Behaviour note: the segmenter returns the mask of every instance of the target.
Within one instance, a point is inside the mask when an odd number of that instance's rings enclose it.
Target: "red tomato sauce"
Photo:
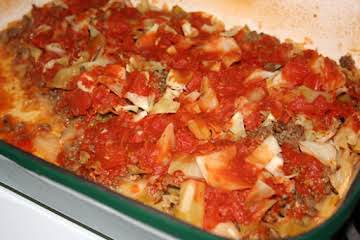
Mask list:
[[[244,205],[246,197],[247,191],[230,191],[232,192],[218,190],[207,186],[205,196],[205,204],[204,229],[210,230],[214,228],[218,223],[223,222],[232,221],[236,221],[240,223],[246,223],[250,220],[251,216],[246,210]]]
[[[322,198],[325,194],[325,184],[323,178],[325,175],[325,167],[320,161],[313,157],[304,153],[301,153],[297,151],[291,146],[285,143],[282,147],[282,152],[284,159],[284,164],[283,169],[286,175],[298,174],[295,178],[296,187],[296,191],[300,194],[304,196],[314,196],[318,200]]]
[[[169,12],[143,11],[120,2],[108,8],[104,7],[108,0],[65,0],[68,8],[46,6],[32,10],[33,23],[31,34],[26,35],[26,40],[43,52],[37,60],[30,58],[32,67],[28,74],[31,81],[56,99],[56,109],[66,122],[74,124],[78,135],[64,144],[64,148],[57,158],[59,164],[93,181],[112,187],[118,187],[121,181],[133,174],[128,170],[135,166],[141,170],[138,178],[156,176],[157,180],[148,184],[146,191],[155,195],[159,190],[163,194],[168,186],[162,182],[168,177],[177,188],[188,177],[181,170],[171,174],[167,171],[175,155],[187,155],[191,159],[218,151],[230,146],[236,146],[236,155],[218,173],[233,182],[246,184],[245,190],[226,191],[214,187],[209,179],[195,179],[206,183],[204,228],[211,231],[217,224],[230,221],[242,225],[259,224],[266,213],[264,203],[270,203],[271,212],[280,213],[284,208],[279,200],[296,205],[289,210],[287,216],[302,219],[310,209],[305,203],[297,202],[299,198],[320,201],[328,194],[327,169],[319,160],[300,151],[291,145],[284,143],[276,133],[276,126],[262,125],[270,112],[275,117],[277,122],[287,124],[302,113],[312,120],[315,131],[331,128],[334,119],[351,121],[354,131],[360,131],[360,123],[355,104],[344,103],[337,99],[335,91],[345,86],[354,103],[360,98],[360,91],[357,83],[345,83],[345,75],[336,63],[312,50],[299,51],[291,43],[282,43],[274,37],[243,28],[231,38],[223,36],[221,24],[217,25],[213,33],[206,32],[206,28],[214,27],[214,20],[211,16],[200,13]],[[284,162],[282,169],[285,176],[274,176],[263,166],[247,162],[247,157],[262,143],[263,133],[274,135],[280,145]],[[5,140],[27,151],[33,150],[31,128],[25,128],[11,134],[5,133]],[[259,178],[275,191],[259,201],[247,197]],[[271,86],[271,77],[248,78],[256,70],[264,70],[265,76],[281,72],[281,86]],[[52,86],[54,78],[61,69],[72,67],[76,63],[79,68],[67,69],[71,77],[64,79],[64,86]],[[298,92],[300,85],[322,92],[311,102]],[[6,96],[6,100],[0,102],[0,112],[7,110],[11,104],[6,94],[0,88],[0,96]],[[260,224],[256,229],[257,236],[269,236],[267,224]],[[170,84],[170,70],[179,73],[178,87]],[[188,36],[185,23],[189,23],[196,36]],[[50,44],[57,44],[61,51],[48,50]],[[250,137],[238,136],[243,126]],[[69,62],[49,64],[65,57]],[[160,99],[171,103],[159,106]],[[241,120],[232,117],[237,113],[241,113]],[[0,123],[0,131],[5,128],[4,123]],[[178,109],[167,110],[170,105]],[[237,50],[227,50],[233,47]]]
[[[354,112],[354,108],[351,105],[338,102],[328,102],[323,96],[319,96],[311,103],[307,102],[304,97],[299,97],[290,102],[286,109],[291,110],[294,114],[298,113],[302,113],[310,117],[315,123],[315,128],[322,129],[330,127],[333,122],[333,118],[337,119],[341,118],[345,118],[349,116]]]

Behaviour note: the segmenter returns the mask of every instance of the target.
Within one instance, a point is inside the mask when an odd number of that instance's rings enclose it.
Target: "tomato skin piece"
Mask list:
[[[310,70],[308,66],[308,61],[302,56],[296,56],[296,57],[289,61],[284,67],[282,71],[283,77],[287,80],[292,83],[296,86],[301,85],[310,72]]]
[[[91,95],[92,101],[92,106],[94,111],[97,112],[106,112],[114,106],[115,106],[120,99],[107,88],[105,86],[101,85],[94,89]]]
[[[129,92],[135,93],[139,95],[146,96],[147,96],[151,93],[151,89],[147,84],[147,80],[144,74],[140,72],[136,71],[133,71],[135,72],[130,73],[127,78],[128,83],[127,90]]]
[[[144,133],[148,140],[155,142],[159,139],[165,129],[173,120],[172,116],[166,115],[151,115],[142,121],[142,124]]]
[[[119,64],[109,64],[111,65],[107,65],[104,70],[106,74],[110,77],[117,78],[119,78],[122,73],[124,70],[124,69],[123,65]]]
[[[258,111],[255,111],[244,119],[244,123],[247,130],[253,130],[260,126],[261,123],[265,120],[265,116]]]
[[[76,89],[69,92],[65,94],[65,100],[73,116],[78,116],[85,115],[87,114],[87,110],[90,108],[92,103],[90,94],[81,90],[77,88]]]
[[[193,135],[187,128],[181,128],[183,129],[179,129],[175,134],[176,144],[176,152],[189,153],[193,153],[197,150],[197,146],[199,143],[198,141]]]
[[[344,86],[346,82],[345,78],[343,74],[339,69],[334,61],[326,57],[324,60],[324,79],[322,85],[323,83],[323,89],[329,91],[335,91],[335,90]]]

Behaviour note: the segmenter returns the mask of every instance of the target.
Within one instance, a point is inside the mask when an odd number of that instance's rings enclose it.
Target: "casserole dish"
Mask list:
[[[309,42],[310,42],[310,40],[306,40]],[[257,7],[259,7],[258,5]],[[315,17],[316,17],[316,16],[315,15]],[[325,49],[324,50],[325,52]]]

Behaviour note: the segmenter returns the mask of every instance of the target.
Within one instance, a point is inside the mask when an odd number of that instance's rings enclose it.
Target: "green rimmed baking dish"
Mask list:
[[[134,201],[80,178],[65,170],[55,166],[0,141],[0,182],[26,195],[44,205],[83,225],[111,238],[144,239],[174,238],[183,239],[219,239],[219,238],[175,219],[158,211],[140,204]],[[282,39],[290,37],[295,40],[307,42],[309,47],[316,47],[322,53],[336,59],[348,52],[352,53],[356,62],[360,63],[360,28],[356,27],[360,22],[360,2],[356,0],[348,0],[329,4],[329,1],[312,0],[225,0],[221,1],[211,0],[206,1],[196,0],[170,0],[166,1],[154,0],[157,4],[167,3],[169,5],[180,4],[184,9],[192,11],[199,10],[211,13],[223,20],[228,27],[241,24],[248,24],[250,28],[272,34]],[[350,215],[352,210],[360,198],[359,174],[355,179],[344,201],[334,215],[314,230],[292,239],[327,239],[339,229]],[[47,2],[47,0],[1,0],[0,5],[0,28],[12,20],[18,19],[31,8],[31,4]]]

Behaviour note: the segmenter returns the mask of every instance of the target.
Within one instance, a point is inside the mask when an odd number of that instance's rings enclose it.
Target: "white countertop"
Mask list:
[[[5,240],[26,240],[30,239],[43,240],[103,240],[105,239],[68,220],[11,191],[5,188],[0,186],[0,211],[1,215],[0,222],[0,239]]]

